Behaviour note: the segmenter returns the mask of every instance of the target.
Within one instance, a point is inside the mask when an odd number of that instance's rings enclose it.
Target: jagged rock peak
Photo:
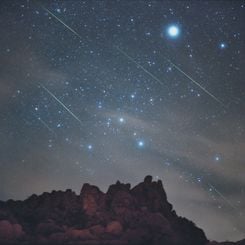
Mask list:
[[[149,184],[153,183],[152,182],[152,178],[153,180],[152,176],[149,175],[144,178],[144,183]]]
[[[152,176],[146,176],[143,181],[131,189],[130,184],[124,184],[119,181],[109,187],[105,194],[96,186],[85,183],[82,187],[80,195],[76,195],[72,190],[46,192],[41,195],[33,195],[24,201],[14,201],[0,202],[0,244],[66,244],[90,244],[99,245],[103,244],[120,245],[197,245],[220,244],[218,243],[209,243],[203,231],[192,222],[184,218],[177,216],[171,204],[167,201],[167,197],[161,180],[153,181]],[[243,243],[236,244],[242,245]]]

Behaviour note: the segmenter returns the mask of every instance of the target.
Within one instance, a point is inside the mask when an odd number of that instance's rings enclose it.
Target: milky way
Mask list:
[[[71,188],[78,192],[85,181],[101,186],[105,192],[109,184],[119,180],[136,184],[148,173],[156,179],[162,179],[169,199],[178,213],[192,220],[206,232],[208,238],[219,240],[237,240],[245,237],[244,225],[245,197],[245,164],[245,114],[244,57],[245,6],[244,1],[108,1],[11,1],[3,0],[0,4],[1,49],[0,98],[1,113],[0,118],[0,199],[23,199],[34,193]]]

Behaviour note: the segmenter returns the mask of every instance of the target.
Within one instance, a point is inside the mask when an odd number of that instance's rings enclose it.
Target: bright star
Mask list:
[[[199,178],[198,176],[197,180],[200,184],[202,180],[200,177]]]
[[[173,38],[177,38],[179,36],[180,30],[178,26],[176,25],[172,25],[167,28],[167,33],[169,37]]]
[[[220,161],[221,159],[222,158],[218,155],[216,155],[214,159],[216,161]]]
[[[92,150],[92,148],[93,148],[91,144],[86,147],[90,150]]]
[[[138,147],[140,147],[140,148],[144,147],[144,141],[143,140],[139,140],[137,143]]]
[[[119,122],[122,123],[125,121],[124,118],[120,117],[122,118],[119,118]]]
[[[219,45],[221,49],[225,49],[227,46],[227,44],[223,42],[221,43],[219,44],[221,45]]]

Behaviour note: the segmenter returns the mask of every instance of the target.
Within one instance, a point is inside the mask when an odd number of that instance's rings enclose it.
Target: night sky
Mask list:
[[[209,239],[224,240],[237,240],[245,237],[245,89],[244,81],[245,73],[244,37],[245,29],[245,1],[132,1],[126,0],[88,1],[43,1],[1,0],[0,5],[0,113],[0,200],[23,199],[34,193],[40,194],[45,191],[71,188],[79,193],[83,183],[88,182],[99,185],[104,192],[116,179],[134,184],[142,181],[145,175],[150,174],[156,179],[162,179],[169,199],[178,214],[192,220],[205,231]]]

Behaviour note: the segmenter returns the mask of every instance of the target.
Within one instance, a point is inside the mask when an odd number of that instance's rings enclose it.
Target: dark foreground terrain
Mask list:
[[[77,195],[70,190],[62,191],[54,191],[51,193],[43,193],[41,196],[33,195],[25,201],[16,201],[10,200],[6,202],[0,202],[0,244],[70,244],[97,245],[101,244],[110,245],[124,245],[128,244],[137,245],[199,245],[232,244],[241,245],[245,244],[245,240],[235,243],[230,242],[218,243],[208,241],[203,231],[192,222],[182,217],[177,216],[172,206],[168,201],[161,181],[153,182],[151,176],[147,176],[144,181],[133,188],[128,184],[123,184],[119,182],[109,187],[107,193],[101,192],[98,187],[87,184],[83,185],[80,195]]]

